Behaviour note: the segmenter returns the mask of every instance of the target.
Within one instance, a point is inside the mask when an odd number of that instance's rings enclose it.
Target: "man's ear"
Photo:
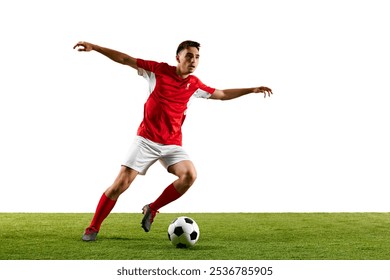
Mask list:
[[[180,62],[179,55],[176,55],[176,60],[179,64]]]

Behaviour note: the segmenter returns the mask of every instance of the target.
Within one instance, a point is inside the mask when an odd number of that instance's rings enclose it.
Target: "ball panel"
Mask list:
[[[175,224],[173,223],[171,223],[168,228],[168,233],[169,235],[173,234],[175,228]]]
[[[185,232],[185,231],[182,226],[176,226],[174,229],[173,233],[179,237]]]
[[[193,226],[192,224],[184,223],[182,224],[180,224],[181,229],[182,227],[183,232],[187,233],[191,233],[193,230]]]
[[[195,241],[196,241],[198,236],[198,232],[194,231],[190,234],[190,240]]]

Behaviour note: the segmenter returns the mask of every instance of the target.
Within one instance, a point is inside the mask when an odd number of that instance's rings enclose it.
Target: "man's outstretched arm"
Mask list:
[[[247,94],[254,93],[264,93],[264,99],[268,94],[268,98],[269,97],[273,94],[271,89],[267,87],[261,86],[260,87],[248,88],[227,89],[223,90],[216,89],[214,93],[211,95],[210,99],[223,100],[229,100],[240,97]]]
[[[98,52],[102,54],[116,62],[120,63],[121,64],[127,65],[135,69],[138,69],[136,61],[136,59],[126,54],[122,53],[118,51],[103,47],[97,45],[82,41],[79,41],[73,48],[78,50],[79,51],[83,51],[88,52],[93,50]]]

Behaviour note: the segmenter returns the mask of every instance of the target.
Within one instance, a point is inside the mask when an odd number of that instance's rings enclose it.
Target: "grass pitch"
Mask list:
[[[158,214],[149,233],[145,233],[140,226],[141,214],[112,213],[104,222],[96,242],[82,242],[81,237],[85,227],[89,224],[92,214],[21,213],[0,213],[0,260],[7,260],[390,260],[390,213],[204,213]],[[184,215],[194,218],[200,227],[200,239],[192,249],[178,249],[171,245],[167,236],[167,227],[174,218]]]

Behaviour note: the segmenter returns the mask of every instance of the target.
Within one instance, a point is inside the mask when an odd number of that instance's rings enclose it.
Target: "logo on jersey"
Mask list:
[[[187,83],[186,90],[188,90],[191,84],[192,83]]]

